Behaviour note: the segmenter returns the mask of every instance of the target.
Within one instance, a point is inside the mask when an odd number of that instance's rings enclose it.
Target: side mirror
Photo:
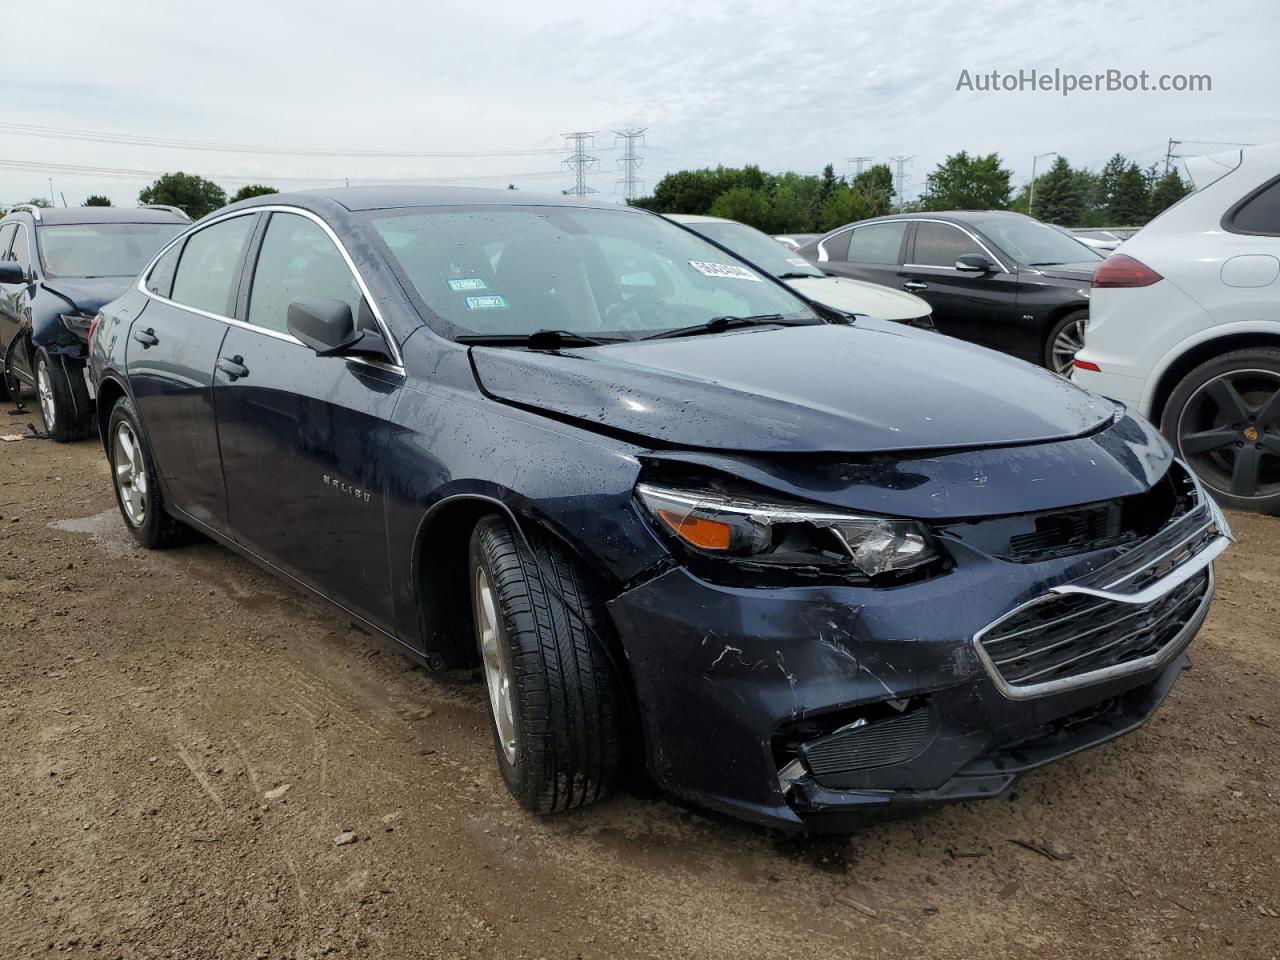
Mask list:
[[[994,267],[988,258],[979,254],[966,254],[957,258],[954,265],[957,271],[969,273],[988,273],[993,271]]]
[[[391,353],[381,333],[370,330],[356,330],[350,307],[346,302],[334,299],[301,297],[290,301],[287,312],[287,326],[290,333],[319,356],[352,355],[376,356],[389,360]]]
[[[27,278],[20,264],[15,261],[5,261],[0,263],[0,283],[13,284],[17,284],[26,282]]]

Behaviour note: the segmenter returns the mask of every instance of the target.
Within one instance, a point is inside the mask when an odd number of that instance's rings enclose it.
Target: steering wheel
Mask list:
[[[665,313],[669,314],[673,309],[655,294],[647,292],[639,292],[626,299],[618,301],[606,308],[603,318],[605,327],[609,329],[630,330],[651,329],[656,321]]]

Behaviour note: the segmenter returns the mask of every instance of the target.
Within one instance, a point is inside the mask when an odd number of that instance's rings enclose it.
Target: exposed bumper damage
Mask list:
[[[894,806],[995,796],[1028,770],[1135,729],[1159,706],[1188,662],[1185,651],[1206,616],[1213,589],[1212,562],[1230,537],[1225,521],[1186,473],[1181,479],[1189,493],[1157,534],[1064,557],[1051,550],[1020,562],[994,556],[981,538],[946,537],[955,565],[944,576],[891,588],[819,584],[760,589],[710,583],[679,566],[617,596],[609,605],[625,646],[640,703],[651,772],[664,787],[699,804],[768,825],[815,830],[845,828],[861,814]]]

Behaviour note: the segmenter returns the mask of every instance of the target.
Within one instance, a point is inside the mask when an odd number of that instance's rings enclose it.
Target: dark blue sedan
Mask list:
[[[124,522],[144,546],[168,546],[194,528],[335,604],[433,670],[479,666],[486,680],[498,765],[515,798],[533,812],[564,811],[608,794],[624,767],[640,766],[675,795],[758,822],[793,828],[839,828],[887,806],[997,795],[1022,772],[1138,727],[1169,693],[1213,596],[1212,561],[1229,542],[1224,519],[1154,429],[1117,406],[1018,360],[918,329],[829,313],[713,243],[650,213],[614,205],[495,191],[393,188],[274,195],[231,206],[197,223],[160,252],[127,294],[101,311],[90,347],[102,434]]]

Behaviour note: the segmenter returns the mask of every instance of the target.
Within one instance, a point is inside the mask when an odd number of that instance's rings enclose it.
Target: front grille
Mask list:
[[[1213,587],[1211,561],[1225,546],[1230,533],[1220,512],[1194,485],[1183,509],[1176,510],[1173,519],[1151,537],[1121,546],[1117,557],[1070,584],[1061,585],[1011,611],[978,633],[974,640],[980,658],[1005,696],[1017,698],[1036,696],[1138,670],[1155,663],[1179,647],[1202,622]]]
[[[801,751],[810,770],[817,776],[829,775],[905,762],[918,754],[924,746],[930,730],[929,709],[919,708],[907,714],[837,731],[829,736],[802,745]]]
[[[1163,596],[1146,604],[1131,605],[1080,594],[1050,595],[1038,603],[1025,607],[984,634],[981,645],[1004,681],[1011,686],[1045,683],[1102,669],[1156,654],[1181,633],[1196,615],[1210,585],[1207,569]]]

